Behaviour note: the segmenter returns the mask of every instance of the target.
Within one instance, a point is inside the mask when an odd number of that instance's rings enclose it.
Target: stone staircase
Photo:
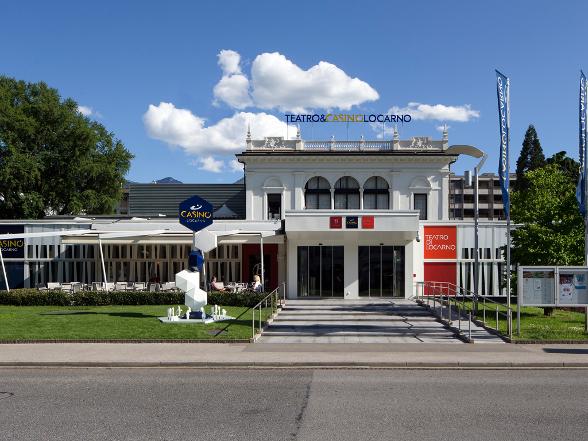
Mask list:
[[[429,311],[410,300],[385,298],[377,299],[372,298],[357,300],[329,299],[304,299],[288,300],[285,306],[275,319],[264,331],[258,342],[263,343],[416,343],[420,342],[431,343],[463,343],[458,338],[432,315]]]

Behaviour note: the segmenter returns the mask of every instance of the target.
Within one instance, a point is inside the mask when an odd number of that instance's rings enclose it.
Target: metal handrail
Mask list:
[[[436,309],[436,303],[439,302],[440,310],[440,319],[452,324],[452,301],[458,311],[458,328],[461,333],[461,313],[468,311],[468,328],[469,338],[471,341],[471,321],[472,313],[476,316],[477,306],[481,299],[483,307],[482,310],[483,324],[486,328],[486,313],[487,309],[486,302],[495,304],[495,325],[494,330],[499,333],[499,316],[505,316],[508,337],[512,337],[512,308],[490,299],[488,299],[484,296],[476,296],[473,292],[449,282],[417,282],[417,285],[422,285],[422,299],[426,299],[428,307],[433,300],[433,308]],[[465,304],[465,300],[471,300],[473,305],[470,312]],[[443,313],[444,303],[447,305],[445,318]],[[499,311],[499,306],[505,308],[507,311]],[[419,299],[419,293],[417,288],[416,298]]]
[[[256,331],[256,309],[259,309],[258,316],[258,331],[260,335],[262,331],[262,304],[266,309],[268,306],[268,300],[272,310],[272,314],[282,307],[285,302],[285,283],[283,283],[284,298],[282,300],[279,296],[280,287],[276,288],[272,291],[259,302],[254,306],[252,308],[252,340],[255,341]]]

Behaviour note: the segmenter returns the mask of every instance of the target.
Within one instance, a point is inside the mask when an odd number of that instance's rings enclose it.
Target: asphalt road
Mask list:
[[[95,369],[0,369],[0,440],[354,440],[575,440],[588,439],[588,370],[518,370],[504,371],[468,370],[297,370]]]

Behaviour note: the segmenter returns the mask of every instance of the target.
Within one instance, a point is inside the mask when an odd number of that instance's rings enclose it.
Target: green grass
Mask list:
[[[521,307],[521,336],[516,335],[517,324],[516,305],[512,305],[513,314],[512,318],[513,326],[513,339],[518,340],[535,340],[550,341],[563,340],[588,341],[588,335],[585,331],[585,314],[583,313],[560,309],[555,309],[552,316],[544,316],[543,308],[531,307]],[[486,305],[486,325],[495,330],[496,324],[496,304],[487,302]],[[499,321],[498,330],[505,336],[507,332],[505,315],[499,313]],[[482,321],[484,306],[481,301],[478,308],[477,318]],[[498,307],[499,312],[506,312],[506,307],[502,305]],[[471,302],[466,302],[466,307],[471,309]]]
[[[148,306],[107,306],[85,307],[35,306],[0,306],[0,341],[15,340],[38,340],[135,339],[147,340],[156,339],[182,340],[187,339],[223,340],[248,339],[252,337],[252,309],[245,307],[225,307],[227,314],[237,319],[209,324],[176,324],[162,323],[157,319],[167,315],[167,308],[173,305],[150,305]],[[271,314],[271,308],[262,309],[262,322]],[[258,310],[256,310],[256,323],[258,316]],[[211,308],[207,307],[207,313]]]

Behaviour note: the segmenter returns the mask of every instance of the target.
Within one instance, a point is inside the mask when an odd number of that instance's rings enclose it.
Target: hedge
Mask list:
[[[252,307],[259,303],[262,299],[268,295],[268,293],[260,293],[248,291],[237,293],[214,291],[208,293],[208,297],[207,301],[209,305],[235,306]]]
[[[0,291],[0,305],[27,306],[95,306],[118,305],[157,305],[184,304],[184,292],[162,291],[155,292],[147,291],[81,291],[74,293],[70,293],[58,290],[42,291],[35,289],[14,289],[10,291]],[[266,293],[242,293],[210,292],[208,296],[208,305],[215,304],[225,306],[241,306],[252,307],[265,297]]]

